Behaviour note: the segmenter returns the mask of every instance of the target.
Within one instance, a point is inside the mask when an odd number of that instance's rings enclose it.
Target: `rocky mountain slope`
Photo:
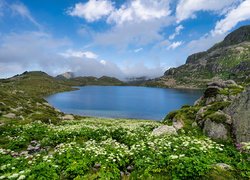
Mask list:
[[[232,79],[239,83],[246,83],[250,81],[250,25],[239,28],[228,35],[227,35],[223,41],[215,45],[211,48],[206,51],[190,55],[187,59],[185,64],[179,67],[175,68],[171,68],[165,72],[164,76],[159,79],[155,80],[155,84],[159,86],[172,87],[183,87],[188,88],[205,87],[206,84],[212,80],[221,79],[223,80]]]

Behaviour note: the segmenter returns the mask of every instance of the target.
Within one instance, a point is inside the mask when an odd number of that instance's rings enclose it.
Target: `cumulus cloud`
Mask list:
[[[146,1],[142,0],[137,0],[135,1],[129,1],[123,4],[118,8],[107,8],[111,11],[105,14],[107,23],[110,23],[110,29],[104,32],[92,34],[94,44],[101,45],[110,45],[114,46],[118,48],[125,48],[131,44],[140,45],[144,45],[163,39],[163,35],[161,33],[162,28],[166,27],[172,22],[174,18],[170,17],[171,11],[169,5],[169,0],[150,0]],[[93,21],[98,20],[98,18],[88,18],[85,14],[80,17]],[[99,6],[102,1],[94,1],[96,3],[95,6]],[[84,5],[84,7],[89,3],[93,1],[90,1]],[[89,12],[87,11],[80,11],[83,12]],[[72,10],[69,12],[73,12]]]
[[[187,19],[191,18],[195,18],[195,13],[199,11],[210,11],[217,12],[222,11],[226,8],[228,8],[234,3],[237,1],[237,2],[240,0],[194,0],[180,0],[176,8],[176,16],[177,22],[180,22]]]
[[[181,41],[177,41],[172,43],[166,48],[169,50],[173,50],[182,45],[184,43]]]
[[[237,8],[233,9],[226,14],[225,18],[217,22],[215,28],[212,32],[212,33],[214,36],[227,33],[229,31],[234,27],[240,22],[250,19],[250,0],[246,0],[242,2]]]
[[[105,16],[109,15],[113,10],[113,6],[110,0],[89,0],[88,2],[84,3],[79,3],[75,4],[75,6],[70,8],[67,12],[69,15],[74,16],[75,16],[86,19],[87,21],[92,22],[100,19]]]
[[[173,40],[176,36],[180,34],[181,30],[182,30],[185,28],[181,25],[180,25],[175,28],[175,32],[171,35],[169,37],[170,40]]]
[[[148,1],[140,0],[135,0],[137,1],[132,1],[128,4],[126,4],[122,5],[119,9],[115,9],[108,18],[107,21],[111,23],[113,22],[116,24],[122,24],[126,22],[132,21],[136,22],[147,21],[154,19],[160,19],[160,18],[168,16],[170,13],[169,4],[169,0],[146,0]]]

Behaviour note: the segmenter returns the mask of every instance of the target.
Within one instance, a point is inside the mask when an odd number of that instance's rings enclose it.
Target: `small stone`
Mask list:
[[[94,168],[100,168],[101,166],[101,164],[96,164],[95,163]]]
[[[126,171],[125,170],[125,175],[128,176],[130,176],[130,173]]]
[[[123,177],[124,176],[124,172],[122,171],[120,171],[120,176]]]
[[[14,113],[9,113],[5,115],[2,116],[4,117],[13,119],[17,117],[16,116]]]
[[[92,168],[93,171],[96,172],[99,170],[96,168]]]
[[[36,145],[38,142],[35,140],[31,141],[32,146],[33,145]]]
[[[220,168],[224,170],[232,170],[232,167],[230,165],[223,163],[218,163],[216,164],[215,165],[215,166]]]
[[[131,165],[127,167],[127,170],[130,172],[135,168]]]

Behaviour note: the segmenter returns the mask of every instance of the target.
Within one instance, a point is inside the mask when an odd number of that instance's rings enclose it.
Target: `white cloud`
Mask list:
[[[127,64],[122,67],[122,71],[124,72],[126,78],[127,77],[140,77],[145,76],[151,78],[159,77],[163,75],[165,70],[165,68],[161,66],[149,67],[143,62],[141,61],[142,62],[132,63],[133,64],[129,63]]]
[[[100,63],[104,65],[108,64],[107,63],[107,61],[103,60],[101,60]]]
[[[166,16],[170,15],[169,2],[169,0],[146,0],[148,1],[142,0],[137,0],[135,1],[131,1],[130,3],[122,5],[119,9],[115,9],[108,18],[108,22],[112,23],[113,22],[116,24],[122,24],[126,22],[135,21],[133,22],[149,21],[153,19],[159,19]]]
[[[139,49],[135,49],[134,52],[137,53],[143,50],[143,48],[137,48]]]
[[[85,18],[87,21],[92,22],[100,19],[105,16],[109,15],[113,10],[113,6],[110,0],[89,0],[88,2],[84,3],[78,3],[73,7],[68,10],[67,13],[72,16],[76,16],[81,18]]]
[[[217,22],[216,25],[215,29],[212,32],[212,33],[214,36],[217,35],[224,34],[231,30],[234,27],[240,22],[250,19],[250,0],[245,0],[236,8],[231,10],[228,14],[226,14],[225,18]]]
[[[181,41],[177,41],[172,43],[166,48],[169,50],[173,50],[182,45],[184,43]]]
[[[176,16],[177,22],[180,22],[187,19],[191,18],[195,18],[195,13],[199,11],[208,11],[219,12],[224,11],[225,8],[229,8],[232,4],[236,3],[240,0],[194,0],[180,0],[176,8]]]
[[[31,14],[29,10],[24,4],[20,3],[13,3],[15,4],[11,4],[10,7],[13,12],[27,19],[40,29],[43,27],[35,20],[35,19]]]
[[[185,28],[181,25],[180,25],[175,28],[175,32],[171,35],[169,37],[170,40],[173,40],[176,36],[180,34],[181,30],[182,30]]]
[[[98,55],[90,51],[75,51],[71,49],[69,49],[65,52],[61,53],[58,53],[64,57],[69,58],[73,57],[71,58],[83,58],[96,59],[98,58]]]

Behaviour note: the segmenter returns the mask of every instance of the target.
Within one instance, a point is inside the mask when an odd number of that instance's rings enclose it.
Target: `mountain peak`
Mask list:
[[[57,76],[56,77],[56,78],[61,79],[70,79],[75,77],[74,73],[72,72],[66,72],[61,74]]]

